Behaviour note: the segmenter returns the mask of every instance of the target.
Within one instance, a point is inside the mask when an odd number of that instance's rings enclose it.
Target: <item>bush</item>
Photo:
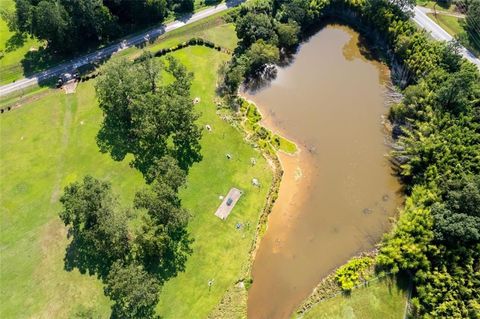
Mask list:
[[[359,284],[361,279],[366,280],[367,271],[373,263],[373,259],[370,257],[357,257],[351,259],[348,263],[338,268],[335,274],[335,280],[340,287],[344,291],[350,291]]]

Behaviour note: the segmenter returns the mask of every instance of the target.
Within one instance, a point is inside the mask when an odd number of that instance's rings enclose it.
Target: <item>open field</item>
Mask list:
[[[319,303],[315,306],[302,317],[304,319],[376,319],[403,319],[407,297],[405,291],[398,288],[397,284],[389,279],[382,279],[371,283],[366,287],[354,289],[349,296],[340,295]]]
[[[417,5],[418,5],[432,9],[435,9],[439,11],[445,11],[453,13],[457,12],[456,11],[456,6],[452,3],[454,2],[447,2],[427,0],[417,0]]]
[[[74,95],[66,95],[61,91],[52,91],[40,99],[0,116],[0,178],[2,182],[1,195],[1,262],[0,289],[2,293],[0,318],[60,318],[75,317],[80,312],[106,317],[110,311],[108,299],[103,296],[101,283],[93,277],[63,270],[63,256],[67,242],[65,230],[57,215],[60,208],[58,199],[64,186],[88,174],[111,181],[124,206],[130,204],[135,191],[144,184],[140,174],[128,166],[128,159],[116,163],[106,154],[99,153],[95,138],[101,119],[101,113],[96,104],[93,85],[94,81],[80,83]],[[186,187],[181,193],[185,207],[190,210],[192,217],[189,228],[194,240],[193,248],[194,252],[188,261],[186,271],[166,284],[161,295],[158,313],[164,318],[204,318],[219,302],[227,289],[241,277],[243,268],[247,263],[257,221],[263,206],[272,175],[267,163],[258,152],[244,142],[242,134],[217,116],[214,102],[217,67],[230,56],[204,47],[189,47],[173,54],[195,74],[191,97],[201,97],[201,102],[196,106],[202,115],[198,122],[200,126],[211,125],[212,133],[205,130],[202,142],[203,161],[192,167]],[[215,210],[220,203],[219,196],[224,195],[233,186],[245,192],[226,222],[214,216]],[[220,25],[218,34],[214,29],[208,31],[220,41],[236,43],[232,25]],[[265,186],[258,189],[251,185],[252,178],[256,178]],[[214,284],[209,292],[207,281],[214,278]],[[250,160],[254,156],[258,163],[252,167]],[[225,153],[233,154],[231,160],[226,160]],[[245,225],[239,230],[234,226],[238,223]],[[133,49],[131,55],[138,54]]]

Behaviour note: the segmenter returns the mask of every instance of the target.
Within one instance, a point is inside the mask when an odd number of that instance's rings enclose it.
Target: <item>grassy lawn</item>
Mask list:
[[[451,16],[446,15],[438,14],[436,16],[432,13],[427,13],[428,17],[430,18],[451,35],[454,36],[458,35],[463,32],[464,32],[463,28],[460,23],[463,19]]]
[[[140,174],[128,166],[128,159],[116,163],[106,154],[100,154],[94,140],[102,117],[96,103],[93,85],[94,81],[80,83],[75,95],[66,95],[57,90],[35,101],[0,116],[0,176],[1,186],[0,227],[0,247],[1,251],[0,290],[2,294],[0,318],[72,318],[80,311],[90,310],[103,318],[109,315],[109,300],[103,296],[102,285],[96,278],[63,270],[64,251],[67,244],[65,230],[57,215],[60,208],[58,199],[64,186],[88,174],[110,181],[124,205],[129,205],[136,190],[144,185]],[[204,318],[220,301],[225,292],[242,274],[242,269],[247,262],[255,228],[272,176],[268,165],[258,152],[244,142],[242,134],[217,116],[214,95],[218,65],[229,58],[226,54],[202,47],[191,47],[173,54],[195,74],[192,97],[200,96],[201,102],[196,106],[202,115],[198,125],[211,125],[212,132],[204,131],[202,142],[203,161],[193,166],[190,172],[186,188],[181,193],[184,205],[191,211],[192,217],[189,228],[194,240],[193,248],[194,252],[188,261],[186,271],[166,284],[160,297],[158,312],[163,318]],[[224,222],[214,216],[215,209],[220,204],[219,195],[225,195],[232,186],[242,189],[244,194],[228,219]],[[236,39],[231,26],[218,26],[219,32],[210,29],[210,34],[222,37],[221,41],[234,43]],[[266,186],[258,189],[250,185],[254,176]],[[237,221],[247,226],[238,231],[235,227]],[[215,280],[210,292],[207,285],[209,279]],[[250,162],[252,156],[258,160],[254,167]],[[233,154],[231,160],[226,160],[225,153]]]
[[[452,3],[454,2],[449,2],[425,0],[417,0],[417,5],[418,5],[432,9],[434,9],[434,8],[439,11],[446,11],[454,13],[456,8],[456,6]]]
[[[354,289],[350,296],[339,295],[328,300],[319,303],[315,306],[302,317],[304,319],[375,319],[402,319],[404,314],[406,302],[406,293],[403,289],[398,288],[396,284],[389,279],[385,279],[373,282],[367,287]]]

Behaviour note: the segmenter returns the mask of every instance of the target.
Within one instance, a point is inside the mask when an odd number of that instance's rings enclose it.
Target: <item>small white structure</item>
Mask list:
[[[259,183],[258,179],[254,178],[252,180],[252,185],[256,187],[260,187],[260,181]]]
[[[250,160],[252,166],[256,165],[256,159],[252,157]]]
[[[207,131],[211,132],[212,129],[210,125],[208,124],[204,127],[208,130]]]
[[[232,155],[228,153],[227,152],[226,156],[229,161],[232,157]]]
[[[200,103],[200,98],[198,97],[196,97],[193,101],[194,104],[196,104]]]

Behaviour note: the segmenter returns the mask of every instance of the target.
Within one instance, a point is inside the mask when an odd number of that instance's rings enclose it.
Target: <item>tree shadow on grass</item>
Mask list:
[[[26,53],[21,62],[24,72],[24,76],[29,76],[35,73],[41,72],[57,63],[61,62],[65,58],[62,56],[60,56],[41,46],[38,51],[30,51]]]
[[[81,236],[73,236],[73,239],[67,247],[64,259],[64,269],[67,271],[71,271],[77,268],[81,274],[95,275],[101,279],[105,279],[109,271],[113,261],[103,254],[97,252],[93,241]]]
[[[18,33],[13,34],[7,41],[5,45],[5,51],[7,52],[11,52],[21,47],[25,44],[27,38],[26,34],[20,33],[16,32]]]

